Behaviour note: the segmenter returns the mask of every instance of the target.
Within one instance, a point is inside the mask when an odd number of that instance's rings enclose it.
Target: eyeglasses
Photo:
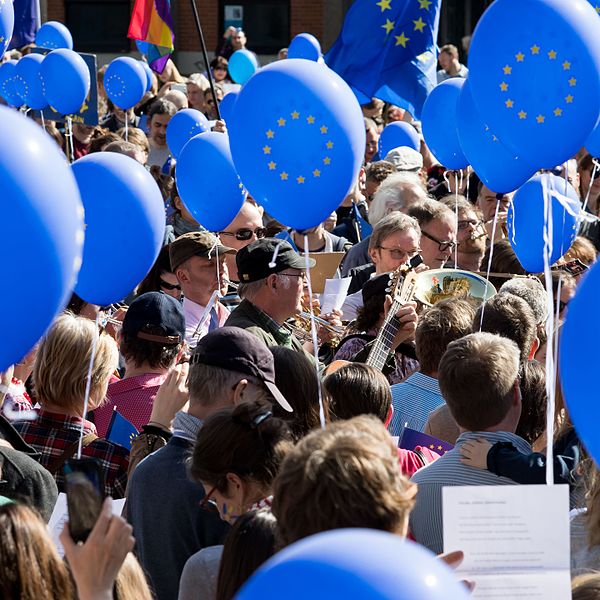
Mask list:
[[[472,227],[476,228],[482,223],[480,220],[476,219],[466,219],[464,220],[459,220],[458,223],[458,227],[457,227],[459,231],[463,231],[465,230],[470,226],[474,226]]]
[[[409,252],[396,248],[388,248],[390,247],[379,246],[380,249],[385,250],[389,252],[391,257],[395,260],[400,260],[404,259],[406,261],[411,258],[412,258],[421,252],[420,248]]]
[[[160,287],[166,290],[173,291],[171,290],[176,290],[181,291],[181,286],[178,284],[171,284],[167,282],[161,278],[160,281]]]
[[[443,241],[439,240],[422,230],[421,231],[421,235],[425,237],[438,244],[438,247],[441,252],[448,250],[448,249],[452,251],[454,248],[458,246],[458,243],[453,241]]]
[[[199,504],[200,509],[210,511],[218,510],[216,503],[212,498],[212,494],[213,495],[217,489],[217,485],[214,485],[211,489],[208,494],[206,494]]]
[[[292,277],[297,277],[301,279],[302,281],[306,280],[306,274],[304,271],[298,274],[284,273],[279,273],[277,274],[281,276]]]
[[[222,231],[218,235],[226,235],[235,237],[238,241],[245,241],[251,239],[253,234],[259,239],[266,237],[267,230],[263,227],[259,227],[253,230],[248,228],[243,228],[233,232]]]
[[[219,70],[223,71],[227,71],[227,67],[221,66],[215,66],[213,69],[214,71]]]

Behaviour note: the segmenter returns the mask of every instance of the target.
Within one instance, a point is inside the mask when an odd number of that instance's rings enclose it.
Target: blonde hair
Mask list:
[[[148,155],[150,151],[149,141],[144,131],[138,128],[134,127],[129,127],[127,133],[127,141],[139,147],[144,152]],[[125,139],[125,127],[118,129],[117,134],[123,139]]]
[[[130,551],[126,558],[118,573],[115,583],[115,600],[153,600],[143,569],[134,555]]]
[[[585,574],[575,577],[572,581],[572,600],[600,600],[600,573],[595,572]]]
[[[67,312],[57,318],[41,342],[36,359],[33,372],[36,396],[43,407],[47,402],[73,412],[80,409],[83,403],[94,338],[99,334],[93,321]],[[91,377],[90,400],[90,410],[97,407],[104,398],[111,373],[115,370],[118,360],[118,351],[116,343],[109,335],[102,333],[98,337]]]
[[[405,535],[417,487],[402,476],[398,467],[397,451],[384,425],[374,416],[362,415],[349,420],[334,423],[321,430],[314,431],[301,440],[286,456],[275,479],[272,510],[277,518],[282,542],[287,545],[316,533],[339,528],[358,527],[370,528]]]

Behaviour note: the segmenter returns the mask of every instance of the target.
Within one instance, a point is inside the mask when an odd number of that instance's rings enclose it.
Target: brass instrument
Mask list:
[[[290,319],[286,324],[287,328],[302,342],[312,342],[311,321],[311,317],[310,313],[303,310]],[[347,327],[332,325],[327,321],[318,316],[319,309],[315,306],[314,311],[314,318],[317,326],[333,334],[333,338],[327,344],[336,348],[345,333]]]

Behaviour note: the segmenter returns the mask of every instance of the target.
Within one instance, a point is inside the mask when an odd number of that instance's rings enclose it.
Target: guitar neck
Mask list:
[[[385,365],[391,350],[392,350],[395,337],[401,327],[401,323],[395,316],[399,309],[406,303],[412,300],[416,287],[415,277],[413,273],[408,273],[405,278],[401,290],[396,294],[394,299],[382,326],[379,331],[365,363],[381,371]]]

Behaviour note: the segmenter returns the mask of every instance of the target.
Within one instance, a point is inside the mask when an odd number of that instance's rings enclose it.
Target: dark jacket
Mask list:
[[[221,520],[218,513],[201,508],[199,504],[205,494],[203,486],[189,479],[186,462],[193,449],[193,442],[173,436],[167,445],[141,462],[131,476],[128,487],[127,520],[131,523],[136,541],[135,552],[147,576],[158,600],[177,600],[180,576],[188,558],[204,547],[222,544],[229,526]]]
[[[352,269],[348,272],[347,276],[352,278],[349,288],[348,294],[352,294],[361,290],[375,272],[376,269],[374,264],[366,264]]]

